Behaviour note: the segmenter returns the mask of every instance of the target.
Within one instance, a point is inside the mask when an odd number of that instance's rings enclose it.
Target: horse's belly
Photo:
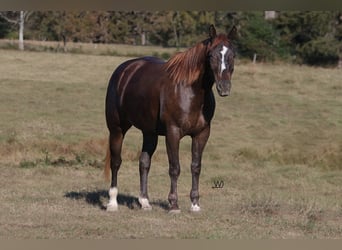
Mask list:
[[[157,120],[158,116],[159,104],[156,99],[148,95],[142,96],[136,93],[140,92],[135,92],[124,97],[121,107],[121,112],[132,125],[144,132],[152,133],[156,133],[157,129]]]

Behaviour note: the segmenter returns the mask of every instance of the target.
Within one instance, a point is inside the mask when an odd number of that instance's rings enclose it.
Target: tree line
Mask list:
[[[259,61],[285,60],[312,65],[336,65],[342,56],[342,11],[278,11],[269,16],[266,12],[256,11],[241,12],[237,11],[139,11],[46,11],[24,12],[0,12],[0,38],[18,39],[19,24],[25,21],[24,39],[36,40],[61,41],[64,45],[69,42],[110,43],[120,43],[138,45],[157,45],[167,47],[190,47],[207,36],[209,24],[215,24],[218,31],[225,32],[235,25],[238,29],[238,38],[236,42],[237,52],[240,57],[252,58],[256,56]]]

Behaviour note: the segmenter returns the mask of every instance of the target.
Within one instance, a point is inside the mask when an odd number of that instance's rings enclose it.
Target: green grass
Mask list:
[[[337,69],[314,68],[281,64],[243,64],[237,61],[233,78],[232,96],[225,98],[216,97],[217,108],[212,125],[212,132],[203,156],[203,166],[200,180],[201,214],[189,213],[190,169],[190,138],[183,138],[180,151],[181,173],[179,180],[179,201],[182,213],[178,215],[171,215],[166,212],[169,181],[164,138],[160,138],[157,150],[153,158],[149,181],[149,189],[153,210],[149,212],[141,211],[136,203],[139,190],[138,161],[142,138],[139,131],[135,129],[130,130],[125,139],[123,151],[123,162],[119,175],[119,213],[107,213],[103,209],[108,201],[107,191],[109,186],[103,179],[103,162],[108,133],[105,125],[104,102],[108,80],[114,70],[126,57],[96,55],[32,52],[20,52],[12,50],[0,50],[0,184],[0,239],[75,238],[180,238],[243,239],[342,238],[342,103],[341,72]],[[212,188],[217,181],[224,181],[223,188]],[[130,53],[123,48],[120,54]]]

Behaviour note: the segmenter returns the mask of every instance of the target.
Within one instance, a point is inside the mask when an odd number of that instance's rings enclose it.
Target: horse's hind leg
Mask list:
[[[141,205],[142,209],[148,210],[152,209],[148,199],[148,193],[147,189],[148,175],[151,163],[151,158],[153,154],[155,151],[157,145],[158,139],[157,135],[144,135],[143,138],[143,146],[141,154],[139,160],[140,185],[140,191],[139,202]]]
[[[112,178],[111,181],[111,186],[109,192],[109,202],[107,206],[107,211],[118,211],[117,197],[118,193],[117,184],[117,175],[122,162],[121,157],[122,142],[123,142],[124,135],[127,130],[123,132],[121,128],[117,128],[110,131],[109,142],[110,163],[111,173]]]

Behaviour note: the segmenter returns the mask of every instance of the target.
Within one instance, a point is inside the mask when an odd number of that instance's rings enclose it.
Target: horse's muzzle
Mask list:
[[[230,81],[220,81],[216,84],[216,88],[218,93],[221,97],[228,96],[230,95],[231,83]]]

